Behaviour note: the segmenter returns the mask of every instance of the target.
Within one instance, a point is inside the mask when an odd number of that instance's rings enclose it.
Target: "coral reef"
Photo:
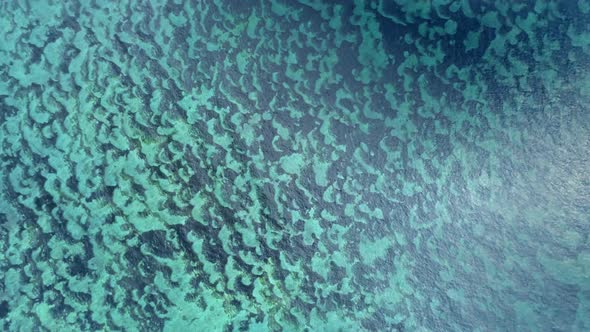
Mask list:
[[[17,0],[0,2],[0,276],[0,325],[3,330],[283,331],[496,330],[590,330],[590,159],[590,1],[357,0],[353,1],[291,0],[230,1],[216,0],[83,1]]]

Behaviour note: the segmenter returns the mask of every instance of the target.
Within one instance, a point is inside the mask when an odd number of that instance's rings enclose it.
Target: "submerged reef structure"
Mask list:
[[[0,330],[12,331],[590,331],[590,0],[536,0],[344,0],[133,0],[103,1],[14,0],[0,2]]]

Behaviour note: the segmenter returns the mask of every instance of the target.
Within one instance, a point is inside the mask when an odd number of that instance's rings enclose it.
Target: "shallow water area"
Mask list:
[[[294,0],[225,1],[221,0],[77,1],[24,0],[0,2],[0,329],[10,331],[519,331],[590,331],[590,1],[514,1]]]

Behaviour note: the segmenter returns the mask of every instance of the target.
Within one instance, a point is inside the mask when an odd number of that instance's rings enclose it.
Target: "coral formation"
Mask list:
[[[20,0],[0,2],[0,276],[0,325],[3,330],[103,330],[232,331],[547,330],[590,330],[590,179],[590,112],[590,1],[523,1],[287,0],[233,1],[214,0],[84,1]]]

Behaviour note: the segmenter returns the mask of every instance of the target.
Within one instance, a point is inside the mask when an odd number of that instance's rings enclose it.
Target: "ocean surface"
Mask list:
[[[0,2],[0,331],[590,331],[590,0],[455,0],[227,0],[109,1],[8,0]]]

